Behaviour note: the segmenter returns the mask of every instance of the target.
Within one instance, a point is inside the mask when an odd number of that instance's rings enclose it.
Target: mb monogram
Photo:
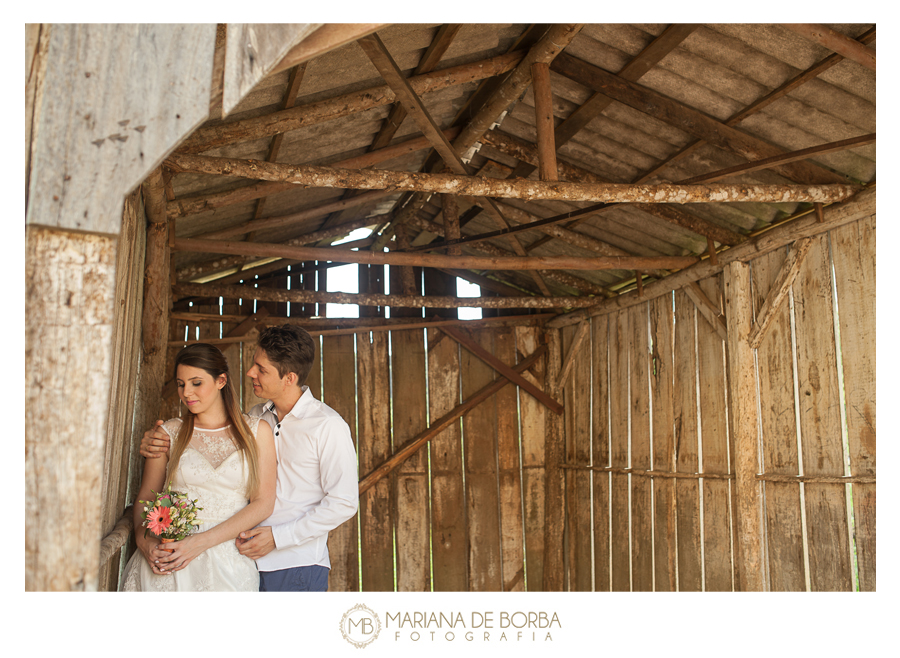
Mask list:
[[[358,648],[363,648],[375,640],[381,630],[381,621],[376,613],[363,604],[357,604],[343,615],[340,624],[341,633],[346,640]]]

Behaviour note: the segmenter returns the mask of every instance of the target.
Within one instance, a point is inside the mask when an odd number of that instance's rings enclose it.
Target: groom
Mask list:
[[[236,543],[240,553],[256,561],[260,574],[260,591],[326,591],[330,566],[327,544],[328,532],[352,517],[358,509],[358,482],[356,456],[348,425],[337,412],[314,398],[305,383],[315,356],[315,343],[304,329],[291,325],[267,328],[260,333],[252,367],[247,372],[256,395],[270,401],[252,407],[248,414],[265,419],[272,426],[278,459],[275,509],[263,525],[241,533]],[[168,450],[169,436],[157,426],[143,435],[140,452],[144,457],[155,458]]]

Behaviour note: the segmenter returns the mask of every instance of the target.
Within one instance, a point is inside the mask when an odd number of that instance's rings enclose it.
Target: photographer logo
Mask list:
[[[381,630],[381,621],[376,613],[363,604],[357,604],[343,615],[340,624],[341,633],[346,640],[358,648],[363,648],[375,640]]]

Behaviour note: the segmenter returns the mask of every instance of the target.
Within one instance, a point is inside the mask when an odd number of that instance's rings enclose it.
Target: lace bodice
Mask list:
[[[200,515],[204,522],[213,525],[231,517],[248,503],[247,476],[246,466],[234,438],[234,430],[230,425],[222,428],[195,428],[189,444],[182,455],[172,485],[174,489],[187,493],[192,499],[197,498],[203,510]],[[181,426],[182,419],[172,419],[162,426],[175,441]],[[255,436],[259,418],[245,417],[251,430]]]
[[[242,455],[233,439],[234,429],[229,427],[206,429],[195,428],[189,444],[182,455],[172,483],[173,489],[186,493],[204,509],[198,514],[202,522],[198,530],[202,532],[230,518],[248,504],[247,472]],[[258,591],[258,574],[255,562],[239,553],[234,541],[230,540],[214,546],[201,554],[183,570],[170,575],[155,575],[139,550],[134,554],[126,567],[122,585],[123,591]],[[174,442],[181,427],[182,419],[173,419],[162,425]],[[244,415],[245,420],[255,438],[259,419]]]

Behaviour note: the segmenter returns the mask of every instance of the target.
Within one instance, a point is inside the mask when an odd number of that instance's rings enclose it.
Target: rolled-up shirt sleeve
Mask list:
[[[272,525],[273,538],[278,549],[300,545],[323,536],[354,516],[358,508],[358,487],[357,462],[355,451],[348,425],[342,419],[335,417],[325,424],[317,434],[316,449],[319,461],[320,486],[325,496],[304,514],[287,522]]]

